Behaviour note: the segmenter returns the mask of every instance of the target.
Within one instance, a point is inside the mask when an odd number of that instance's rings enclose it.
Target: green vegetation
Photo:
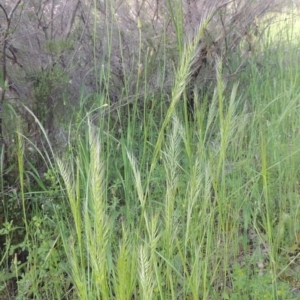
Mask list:
[[[298,21],[294,14],[276,16],[249,57],[237,77],[226,78],[222,57],[216,57],[216,78],[214,90],[201,95],[194,91],[194,111],[188,112],[186,91],[190,77],[190,68],[196,55],[197,46],[207,26],[204,21],[195,39],[184,44],[180,25],[177,32],[179,62],[175,69],[175,77],[170,95],[153,93],[147,90],[147,62],[153,67],[150,53],[145,62],[138,61],[140,79],[138,92],[145,82],[142,106],[139,95],[127,106],[117,107],[111,114],[107,110],[109,101],[104,89],[81,100],[81,105],[70,124],[65,124],[69,131],[69,139],[63,151],[55,151],[40,121],[36,118],[48,147],[33,147],[22,133],[22,123],[18,124],[15,154],[19,187],[11,190],[4,189],[2,180],[3,214],[0,218],[1,265],[0,276],[0,299],[239,299],[299,299],[300,275],[299,267],[300,219],[299,184],[300,172],[300,89]],[[37,166],[25,157],[25,147],[29,144],[34,157],[42,157],[43,167]],[[50,79],[54,84],[60,75],[58,68],[40,79],[37,90]],[[229,61],[233,69],[238,66],[240,54],[238,48]],[[110,73],[99,74],[103,85],[109,85]],[[128,97],[130,83],[126,81],[124,94]],[[175,23],[180,8],[173,14]],[[47,95],[52,91],[41,89]]]

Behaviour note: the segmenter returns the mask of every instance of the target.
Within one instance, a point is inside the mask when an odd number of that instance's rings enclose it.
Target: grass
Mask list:
[[[1,294],[8,294],[8,282],[15,278],[18,292],[14,299],[300,299],[298,288],[300,280],[298,245],[300,241],[299,206],[299,175],[300,153],[299,94],[298,45],[292,35],[296,30],[297,22],[293,22],[293,31],[289,34],[278,29],[287,26],[285,22],[270,29],[262,52],[254,54],[240,75],[239,82],[224,82],[221,60],[217,64],[217,82],[214,94],[208,96],[209,108],[205,107],[201,98],[192,122],[188,117],[182,101],[197,43],[190,43],[181,53],[182,57],[175,78],[171,100],[166,111],[161,98],[150,96],[151,108],[141,109],[136,101],[131,109],[121,108],[116,112],[119,117],[110,116],[107,120],[100,117],[106,99],[99,96],[99,107],[95,110],[78,116],[78,122],[70,127],[69,149],[50,163],[46,175],[41,178],[34,169],[24,170],[22,134],[19,134],[18,158],[21,189],[17,197],[21,202],[26,233],[25,239],[17,245],[14,241],[18,231],[7,215],[0,232],[5,239],[5,249],[3,249]],[[27,220],[25,208],[30,200],[34,216]],[[16,249],[26,252],[27,260],[22,264]],[[14,205],[13,196],[6,196],[7,204]],[[27,182],[28,177],[36,179],[36,186]]]

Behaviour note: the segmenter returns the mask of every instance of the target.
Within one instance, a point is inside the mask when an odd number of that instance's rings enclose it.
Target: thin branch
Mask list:
[[[7,73],[6,50],[8,47],[8,42],[7,44],[8,37],[10,33],[9,31],[11,24],[11,20],[15,11],[21,2],[21,0],[18,0],[8,15],[6,11],[2,5],[0,3],[0,6],[4,13],[6,18],[6,27],[4,31],[3,41],[2,54],[2,68],[1,89],[2,87],[0,102],[0,107],[4,106],[5,97],[7,81]],[[0,116],[0,140],[1,146],[5,145],[3,129],[3,124],[2,113]]]
[[[69,20],[65,34],[65,39],[67,39],[69,37],[74,21],[77,10],[80,3],[80,0],[78,0],[76,4],[72,13],[72,15],[70,19]]]
[[[9,22],[9,19],[7,13],[5,9],[2,5],[1,3],[0,6],[0,7],[3,11],[4,12],[7,23]]]
[[[50,26],[50,40],[53,40],[53,28],[54,24],[53,23],[54,9],[55,5],[54,7],[54,0],[52,0],[51,4],[50,15],[50,21],[51,19]]]
[[[10,12],[8,16],[8,18],[10,21],[15,11],[22,0],[18,0],[18,1]]]

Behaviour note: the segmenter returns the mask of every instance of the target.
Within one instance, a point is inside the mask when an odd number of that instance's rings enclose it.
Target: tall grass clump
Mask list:
[[[124,190],[134,189],[128,196],[137,198],[138,202],[126,198],[122,201],[132,204],[132,208],[137,207],[137,215],[121,215],[117,218],[111,218],[114,213],[110,209],[111,202],[106,191],[108,182],[105,173],[109,166],[101,149],[101,134],[95,134],[94,125],[89,121],[87,137],[78,142],[77,158],[71,156],[70,167],[58,159],[58,168],[64,182],[71,209],[71,218],[67,218],[71,224],[61,226],[61,234],[69,263],[70,268],[69,273],[75,285],[76,291],[81,299],[88,299],[91,295],[105,299],[110,299],[116,292],[120,298],[124,297],[124,293],[130,295],[141,292],[144,299],[151,299],[154,287],[158,286],[157,293],[164,294],[160,271],[157,267],[162,259],[157,255],[156,250],[161,239],[158,228],[163,225],[166,231],[163,238],[164,242],[163,248],[166,252],[162,257],[167,263],[168,288],[174,297],[177,292],[172,277],[174,266],[172,266],[173,252],[171,246],[174,241],[174,204],[174,192],[176,188],[176,173],[179,157],[175,152],[179,151],[178,120],[175,124],[170,144],[172,151],[170,159],[172,163],[166,170],[170,175],[167,180],[166,204],[161,206],[165,206],[166,218],[164,224],[160,224],[158,217],[163,212],[159,209],[152,212],[153,206],[150,195],[149,188],[151,181],[151,173],[157,160],[162,144],[164,132],[179,100],[189,76],[189,68],[196,54],[196,47],[205,26],[205,22],[195,39],[189,43],[182,57],[173,93],[171,105],[163,123],[158,132],[158,136],[152,159],[151,168],[147,177],[142,176],[136,159],[129,149],[131,142],[126,147],[128,163],[124,163],[124,167],[132,169],[132,180],[125,182]],[[126,275],[120,266],[128,266],[132,271],[134,266],[138,267],[139,273]],[[135,119],[128,115],[130,122],[127,134],[135,129]],[[113,273],[116,277],[112,284],[110,278]],[[121,147],[125,147],[126,140],[123,140]],[[127,237],[130,231],[130,245]],[[108,138],[105,143],[112,143]],[[107,144],[110,149],[112,145]],[[124,170],[125,174],[130,172]]]
[[[101,148],[99,139],[92,125],[90,125],[88,139],[88,149],[83,148],[79,155],[80,159],[75,160],[73,170],[75,174],[71,174],[69,166],[58,160],[58,168],[65,184],[72,215],[73,219],[69,220],[69,229],[74,228],[66,235],[64,225],[61,229],[64,245],[70,265],[70,273],[71,277],[74,281],[78,294],[81,299],[88,299],[91,297],[109,299],[109,292],[107,283],[108,269],[107,253],[109,246],[109,233],[111,229],[111,224],[106,213],[106,204],[104,176],[105,169],[105,165],[101,157]],[[90,151],[86,153],[83,151]]]

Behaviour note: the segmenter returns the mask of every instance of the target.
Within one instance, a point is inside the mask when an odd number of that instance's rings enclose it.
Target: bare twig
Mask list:
[[[79,6],[80,2],[80,0],[77,0],[77,3],[76,3],[72,12],[71,18],[70,18],[68,23],[67,26],[64,36],[66,40],[69,36],[74,22],[75,16]]]

